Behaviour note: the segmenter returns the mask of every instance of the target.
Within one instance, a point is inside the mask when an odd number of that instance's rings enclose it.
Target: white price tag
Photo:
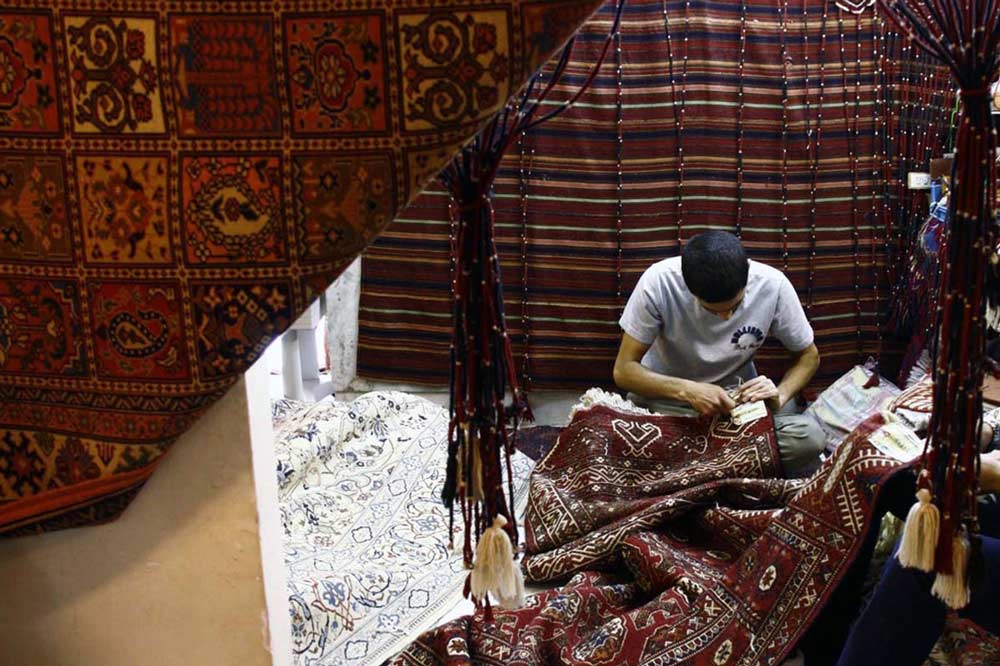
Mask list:
[[[882,426],[869,437],[869,441],[881,452],[902,462],[909,462],[920,456],[924,447],[924,441],[909,428],[893,421]]]
[[[735,425],[740,426],[751,423],[759,419],[767,416],[768,412],[766,407],[762,401],[754,401],[752,402],[740,404],[733,408],[730,413],[732,421]]]

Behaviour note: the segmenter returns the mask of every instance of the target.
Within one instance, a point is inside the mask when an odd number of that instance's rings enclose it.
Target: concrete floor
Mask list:
[[[329,395],[335,395],[337,400],[350,401],[367,392],[395,390],[417,395],[447,408],[449,403],[448,389],[423,386],[371,381],[362,379],[353,380],[346,391],[334,392],[328,373],[321,372],[318,380],[304,380],[303,385],[306,394],[314,400],[319,400]],[[583,391],[534,391],[529,394],[529,403],[535,417],[533,425],[565,425],[569,420],[570,409],[577,403]],[[265,363],[269,370],[269,390],[272,400],[284,398],[280,344],[275,343],[266,350],[260,362]]]
[[[535,418],[532,425],[564,425],[568,423],[570,410],[578,401],[583,392],[569,391],[532,391],[527,398]],[[337,399],[349,401],[364,393],[372,391],[397,390],[420,396],[446,408],[449,404],[449,393],[445,388],[438,389],[422,386],[376,382],[364,380],[356,380],[349,386],[349,391],[336,393]]]

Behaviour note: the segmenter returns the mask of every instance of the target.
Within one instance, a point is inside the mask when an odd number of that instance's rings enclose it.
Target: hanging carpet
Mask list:
[[[844,577],[870,525],[880,485],[901,464],[877,450],[869,438],[883,422],[878,414],[858,428],[810,480],[781,480],[773,430],[769,418],[741,427],[700,419],[633,414],[598,405],[578,413],[532,476],[526,522],[527,546],[524,568],[531,581],[568,581],[564,587],[532,597],[523,610],[496,611],[493,624],[464,617],[425,634],[398,656],[394,665],[537,664],[643,666],[674,664],[706,666],[777,664],[789,653]]]
[[[0,9],[0,533],[26,533],[103,521],[116,517],[151,474],[160,456],[308,306],[446,162],[599,4],[598,0],[467,2],[337,2],[306,0],[168,3],[151,0],[112,0],[96,12],[74,0],[30,0]]]

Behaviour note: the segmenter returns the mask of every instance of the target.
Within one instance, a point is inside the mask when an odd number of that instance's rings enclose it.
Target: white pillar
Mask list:
[[[326,291],[327,313],[327,344],[330,361],[330,374],[333,391],[344,391],[356,376],[358,347],[358,324],[361,281],[361,260],[360,255]]]
[[[306,401],[306,393],[304,389],[300,354],[299,349],[298,330],[288,330],[281,336],[282,354],[282,374],[284,397],[293,400]]]

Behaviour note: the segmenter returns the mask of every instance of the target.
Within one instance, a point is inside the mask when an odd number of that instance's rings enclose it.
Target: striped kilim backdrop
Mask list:
[[[825,383],[855,363],[880,353],[889,366],[898,357],[899,343],[883,339],[890,299],[900,283],[910,239],[908,231],[926,210],[926,196],[910,194],[902,185],[906,171],[922,167],[943,148],[952,98],[943,69],[924,62],[871,8],[854,15],[825,0],[720,2],[629,0],[613,53],[576,106],[515,143],[502,168],[496,189],[497,227],[506,291],[506,314],[528,388],[607,385],[621,332],[616,321],[638,277],[650,263],[678,253],[685,239],[712,227],[738,232],[752,257],[784,270],[796,286],[813,324],[824,360],[818,382]],[[450,336],[449,205],[443,190],[430,188],[400,215],[364,256],[358,373],[367,378],[434,384],[447,383]],[[583,27],[555,103],[573,93],[588,73],[612,22],[614,3],[609,3]],[[764,372],[778,373],[783,351],[774,345],[763,348],[759,364]]]

